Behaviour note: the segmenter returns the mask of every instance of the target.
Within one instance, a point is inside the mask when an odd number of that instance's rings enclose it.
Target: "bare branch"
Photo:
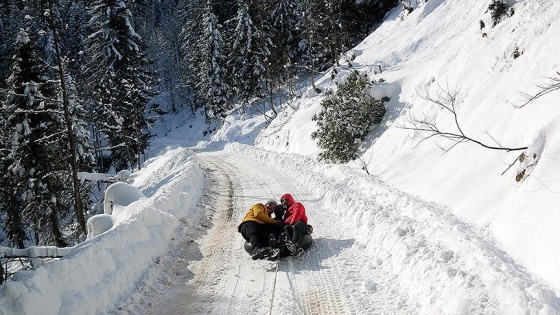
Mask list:
[[[525,152],[523,152],[500,174],[503,175],[515,164],[515,163],[523,157],[525,156]]]
[[[370,153],[367,161],[363,153],[358,159],[359,163],[364,171],[365,171],[367,175],[371,175],[370,174],[368,170],[368,166],[370,163],[373,157],[373,153]],[[375,144],[376,140],[374,140],[370,146],[371,148]]]
[[[547,84],[543,85],[538,85],[538,87],[542,90],[537,93],[538,94],[533,95],[525,94],[527,93],[522,93],[522,95],[526,97],[527,101],[521,105],[517,106],[513,106],[516,108],[521,108],[540,97],[557,90],[560,90],[560,78],[548,77],[552,81]],[[560,75],[560,72],[557,72],[558,75]]]
[[[429,117],[425,115],[420,118],[416,117],[412,114],[409,115],[407,123],[410,125],[403,125],[397,127],[407,130],[413,130],[415,133],[419,132],[422,139],[420,142],[433,137],[442,137],[455,143],[450,149],[456,145],[467,141],[472,142],[488,149],[508,151],[518,151],[527,149],[527,147],[504,147],[495,139],[487,133],[494,142],[496,142],[498,146],[490,145],[466,135],[460,124],[456,106],[456,100],[459,92],[450,92],[449,87],[445,90],[441,89],[441,91],[437,93],[437,98],[432,98],[426,90],[426,95],[421,97],[439,106],[452,115],[455,127],[454,130],[440,130],[435,121],[435,117]]]

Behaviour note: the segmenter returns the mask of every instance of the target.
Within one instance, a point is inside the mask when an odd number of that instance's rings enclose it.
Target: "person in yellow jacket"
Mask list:
[[[251,255],[252,259],[258,259],[266,258],[270,259],[279,256],[279,250],[275,248],[274,249],[267,246],[269,235],[278,229],[278,225],[282,223],[270,217],[275,210],[278,204],[273,200],[268,200],[265,204],[259,203],[252,206],[247,212],[244,218],[238,226],[238,231],[246,241],[250,243],[253,249]]]

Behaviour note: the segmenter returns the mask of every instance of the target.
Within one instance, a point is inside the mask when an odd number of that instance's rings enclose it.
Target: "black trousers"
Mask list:
[[[247,221],[242,224],[240,228],[240,232],[243,238],[250,243],[253,248],[258,247],[265,247],[269,246],[268,242],[270,234],[275,234],[277,237],[282,231],[282,227],[275,224],[261,224],[251,221]]]
[[[292,243],[297,244],[300,242],[302,235],[307,234],[308,234],[308,230],[307,225],[304,221],[298,221],[292,225],[285,225],[284,229],[288,237],[288,239],[291,239]]]

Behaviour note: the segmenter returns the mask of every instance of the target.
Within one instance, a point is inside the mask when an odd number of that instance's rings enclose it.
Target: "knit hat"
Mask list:
[[[266,205],[270,204],[274,204],[276,207],[277,203],[275,200],[271,199],[269,200],[267,200],[265,204]]]

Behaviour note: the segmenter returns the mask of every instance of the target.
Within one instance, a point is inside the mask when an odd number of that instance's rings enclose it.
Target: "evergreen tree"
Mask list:
[[[229,58],[229,68],[231,72],[231,84],[234,88],[237,96],[242,105],[248,104],[253,97],[261,98],[265,95],[267,87],[266,75],[267,71],[267,62],[272,44],[268,35],[263,30],[253,23],[252,16],[249,10],[249,1],[245,0],[240,0],[237,15],[232,22],[235,28],[231,36],[230,42],[232,46]]]
[[[270,0],[266,1],[262,1],[259,10],[264,29],[270,36],[271,43],[267,60],[267,85],[271,108],[275,115],[274,92],[276,91],[297,75],[296,62],[295,62],[298,55],[297,49],[297,45],[301,40],[297,31],[297,23],[296,6],[294,0]]]
[[[10,140],[9,147],[5,148],[9,153],[6,176],[12,176],[16,185],[13,189],[13,193],[22,198],[22,203],[25,207],[22,212],[22,217],[30,223],[35,233],[35,242],[54,243],[59,246],[66,246],[59,225],[58,217],[66,215],[69,208],[67,203],[68,187],[68,172],[64,169],[65,165],[57,158],[65,151],[64,146],[59,137],[62,132],[60,103],[57,98],[57,91],[56,86],[48,76],[46,66],[37,57],[37,53],[27,32],[21,29],[17,39],[15,59],[13,71],[8,81],[9,88],[6,109],[9,114],[6,121],[6,133]],[[18,220],[14,217],[14,223]]]
[[[202,20],[203,28],[201,59],[201,74],[197,88],[200,91],[205,91],[206,95],[204,97],[208,115],[210,117],[219,117],[231,108],[230,97],[230,89],[226,81],[225,62],[225,57],[222,52],[223,47],[223,43],[217,18],[213,12],[212,0],[208,0]]]
[[[502,0],[491,0],[493,1],[489,4],[488,9],[490,11],[493,24],[492,25],[492,26],[496,26],[501,20],[503,16],[507,14],[507,8],[506,3]]]
[[[141,156],[148,145],[150,136],[147,128],[148,124],[144,116],[145,107],[150,98],[154,95],[151,91],[152,75],[147,69],[148,62],[141,51],[145,48],[140,37],[135,31],[131,22],[131,14],[124,1],[112,0],[99,0],[94,2],[90,12],[92,33],[86,42],[90,58],[87,74],[91,79],[89,85],[94,93],[90,96],[93,101],[92,110],[94,118],[97,123],[97,128],[105,137],[114,165],[118,169],[141,168]]]
[[[8,1],[2,0],[0,3],[0,88],[5,88],[5,81],[9,75],[11,66],[10,60],[13,53],[13,44],[15,40],[16,30],[18,29],[17,24],[19,13],[18,5],[18,1]]]
[[[57,0],[59,1],[49,0],[54,3],[55,11],[53,14],[57,27],[57,31],[59,34],[59,47],[63,56],[69,56],[65,59],[69,74],[77,78],[85,61],[83,60],[84,42],[84,38],[87,33],[87,27],[88,23],[87,16],[87,1],[65,0]]]
[[[238,0],[213,0],[214,12],[217,18],[220,25],[224,25],[228,21],[232,19],[236,16],[238,8]]]
[[[378,100],[367,94],[367,89],[372,84],[369,80],[366,73],[354,71],[342,82],[337,84],[337,91],[327,90],[325,99],[321,102],[322,110],[312,118],[317,122],[318,130],[312,133],[312,139],[317,139],[319,147],[325,150],[319,154],[319,159],[335,163],[345,163],[356,158],[359,147],[369,132],[372,126],[380,123],[386,111],[384,104],[388,99]]]
[[[84,131],[84,112],[77,96],[75,86],[68,69],[68,59],[63,53],[63,45],[59,30],[64,28],[60,25],[63,19],[54,0],[47,0],[48,7],[43,15],[47,22],[49,31],[47,35],[52,43],[53,54],[52,58],[55,65],[52,77],[59,77],[56,81],[58,90],[57,103],[61,112],[59,120],[64,131],[59,137],[60,152],[58,164],[62,169],[64,175],[64,166],[70,167],[66,171],[68,179],[72,184],[71,194],[60,203],[73,206],[80,232],[86,234],[86,223],[84,213],[84,208],[88,203],[84,202],[88,197],[82,194],[88,193],[82,189],[78,175],[78,171],[91,171],[92,159],[92,149],[89,144],[89,136]]]
[[[323,29],[325,29],[323,22],[324,16],[322,13],[320,5],[322,3],[312,0],[301,0],[298,4],[296,11],[298,15],[302,40],[299,44],[299,48],[302,53],[302,57],[299,59],[304,68],[310,73],[312,87],[315,91],[319,91],[315,84],[315,75],[320,67],[321,60],[324,58],[321,48],[320,36],[324,35]]]
[[[199,80],[199,76],[202,71],[202,54],[198,53],[203,50],[203,40],[204,30],[201,22],[204,12],[204,0],[183,0],[181,7],[181,13],[183,24],[180,36],[181,50],[182,54],[181,59],[181,67],[184,71],[181,80],[184,87],[189,90],[188,95],[193,113],[199,108],[204,107],[206,118],[210,118],[204,102],[205,91],[198,90],[197,85]]]
[[[0,113],[0,171],[2,175],[0,177],[0,215],[4,218],[1,225],[6,234],[11,245],[20,248],[24,248],[24,243],[28,238],[26,234],[26,225],[23,219],[22,214],[25,207],[23,200],[20,198],[22,190],[18,191],[18,184],[16,179],[13,175],[9,168],[13,164],[10,131],[7,123],[10,113],[6,110],[5,99],[0,99],[0,107],[2,110]]]
[[[145,44],[147,48],[146,53],[150,61],[149,69],[158,75],[159,89],[163,92],[168,93],[171,105],[170,111],[177,112],[177,95],[183,92],[181,84],[181,75],[183,71],[180,59],[181,54],[180,47],[180,36],[182,24],[180,18],[183,14],[181,1],[171,0],[162,0],[160,1],[151,1],[150,3],[134,2],[131,11],[135,19],[135,29],[140,36],[145,39]]]

